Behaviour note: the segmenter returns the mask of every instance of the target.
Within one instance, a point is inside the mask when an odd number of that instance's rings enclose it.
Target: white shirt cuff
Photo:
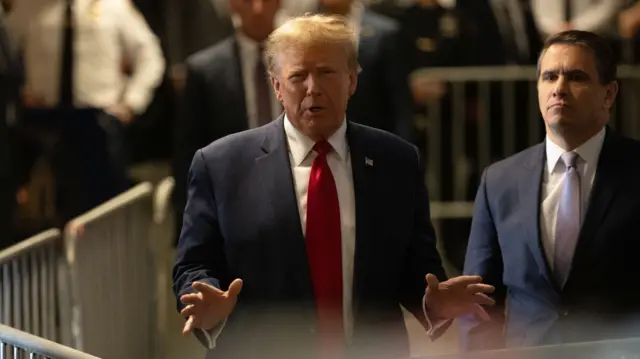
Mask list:
[[[422,303],[423,305],[423,313],[426,319],[428,325],[427,332],[427,336],[433,337],[437,333],[439,329],[448,324],[450,320],[448,319],[439,319],[435,320],[431,318],[427,310],[427,298],[425,293]]]
[[[217,340],[223,329],[226,323],[226,317],[223,321],[213,328],[209,330],[198,329],[194,329],[194,334],[203,345],[209,349],[215,349]]]

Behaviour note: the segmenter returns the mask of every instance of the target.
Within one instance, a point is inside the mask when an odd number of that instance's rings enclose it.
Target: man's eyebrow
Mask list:
[[[553,68],[555,69],[550,69],[543,71],[542,75],[556,75],[560,73],[566,75],[570,76],[574,76],[578,75],[590,79],[590,78],[589,74],[585,71],[581,69],[561,69]]]

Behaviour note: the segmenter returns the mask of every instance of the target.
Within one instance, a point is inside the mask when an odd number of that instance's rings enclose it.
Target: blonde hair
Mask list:
[[[344,50],[347,58],[349,70],[359,71],[360,69],[357,58],[357,39],[355,30],[346,17],[337,15],[324,15],[307,13],[305,15],[294,17],[288,20],[271,33],[265,44],[265,54],[269,70],[273,74],[276,68],[276,58],[287,49],[292,47],[303,48],[319,44],[333,44],[340,45]]]

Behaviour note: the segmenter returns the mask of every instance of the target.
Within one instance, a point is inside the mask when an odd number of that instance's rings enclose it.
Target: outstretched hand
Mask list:
[[[494,305],[495,301],[486,295],[496,290],[492,285],[482,284],[482,277],[478,276],[461,276],[455,277],[440,283],[436,276],[432,274],[426,275],[427,284],[426,297],[427,305],[431,314],[438,318],[445,319],[453,319],[462,315],[473,313],[483,320],[488,321],[490,317],[483,307],[483,305]]]
[[[208,284],[200,282],[193,282],[192,287],[197,293],[186,294],[180,297],[181,302],[187,305],[180,313],[187,318],[187,320],[183,329],[183,334],[186,334],[197,328],[205,330],[210,330],[231,314],[237,302],[237,298],[243,286],[243,280],[237,279],[230,284],[228,291],[223,292],[222,290]]]

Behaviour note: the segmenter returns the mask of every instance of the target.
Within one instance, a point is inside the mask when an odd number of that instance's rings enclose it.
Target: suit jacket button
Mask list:
[[[562,312],[562,316],[566,316],[565,317],[569,315],[569,311],[567,310],[566,310]]]

